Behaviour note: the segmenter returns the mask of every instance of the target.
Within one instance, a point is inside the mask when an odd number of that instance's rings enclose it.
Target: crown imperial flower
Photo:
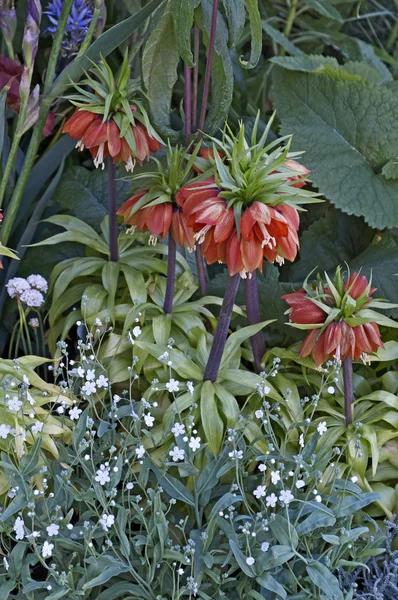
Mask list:
[[[184,196],[179,193],[184,185],[189,186],[193,172],[194,162],[201,145],[198,144],[191,155],[187,155],[185,150],[180,146],[173,149],[169,145],[166,152],[166,166],[159,163],[157,172],[139,174],[136,178],[144,178],[149,180],[147,188],[135,194],[122,205],[118,212],[124,219],[125,224],[130,225],[134,231],[135,227],[140,231],[151,231],[150,243],[156,243],[157,236],[163,238],[170,232],[178,245],[185,246],[191,251],[195,246],[194,231],[188,224],[187,218],[183,210]]]
[[[160,139],[149,123],[148,117],[140,99],[140,89],[137,81],[130,79],[130,68],[128,64],[128,58],[126,54],[118,81],[115,82],[113,74],[108,64],[103,58],[99,65],[93,65],[92,69],[95,79],[86,73],[86,79],[82,83],[90,87],[92,91],[85,90],[80,86],[76,86],[79,92],[67,97],[78,109],[64,125],[63,132],[69,134],[71,138],[80,139],[75,146],[80,150],[87,148],[93,157],[95,166],[104,168],[104,161],[109,155],[115,163],[124,163],[127,171],[133,171],[136,160],[141,164],[145,159],[149,159],[151,152],[156,152],[160,147]]]
[[[302,204],[315,201],[315,194],[303,189],[309,170],[291,158],[289,152],[290,138],[285,148],[280,145],[287,138],[282,138],[266,145],[272,119],[257,143],[258,117],[250,141],[246,139],[243,123],[236,137],[226,125],[221,142],[213,137],[213,149],[201,153],[200,170],[205,166],[204,158],[212,164],[214,176],[186,186],[180,190],[178,198],[189,225],[195,231],[195,238],[202,247],[204,256],[209,264],[216,262],[227,264],[230,276],[240,273],[243,278],[257,269],[262,270],[263,259],[281,264],[286,260],[295,260],[299,243],[298,237],[299,219],[297,208]]]
[[[322,365],[330,355],[337,360],[343,361],[348,356],[352,359],[368,361],[368,355],[384,347],[380,334],[379,325],[398,327],[398,323],[374,310],[394,308],[398,305],[388,303],[381,299],[373,299],[372,295],[377,289],[372,288],[366,277],[355,272],[344,276],[338,267],[333,282],[326,273],[326,284],[320,278],[310,286],[306,281],[301,290],[281,297],[291,306],[287,312],[291,326],[310,331],[302,344],[299,354],[300,359],[312,355],[317,366]]]

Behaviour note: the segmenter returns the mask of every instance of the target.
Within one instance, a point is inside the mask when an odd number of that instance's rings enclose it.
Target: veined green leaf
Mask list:
[[[198,0],[172,0],[172,15],[174,23],[174,28],[178,52],[186,64],[190,67],[194,67],[194,61],[191,49],[191,33],[194,20],[194,10],[198,3]]]

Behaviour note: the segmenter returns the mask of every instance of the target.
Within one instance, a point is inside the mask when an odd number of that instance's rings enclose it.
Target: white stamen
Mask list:
[[[134,225],[132,226],[126,230],[126,233],[131,234],[129,233],[134,234],[135,232],[137,227],[138,226]]]
[[[368,354],[364,353],[361,353],[360,357],[364,364],[366,365],[366,364],[370,365],[371,363],[371,361],[368,355]]]
[[[132,156],[129,156],[128,160],[125,166],[126,171],[129,172],[133,173],[136,163],[136,161],[132,159]]]
[[[275,261],[279,266],[280,264],[280,266],[284,264],[285,260],[282,256],[277,255]]]
[[[157,242],[158,239],[157,236],[150,235],[148,242],[148,245],[152,245],[155,246]]]
[[[201,229],[198,233],[194,234],[194,239],[199,243],[197,244],[202,244],[204,241],[206,233],[209,231],[212,226],[213,225],[207,225]]]
[[[105,144],[101,143],[98,148],[97,154],[93,162],[94,162],[95,167],[97,168],[101,165],[102,166],[102,170],[104,170],[105,166],[104,161],[104,148]]]
[[[248,271],[245,269],[244,269],[240,271],[240,275],[242,279],[246,279],[247,277]]]
[[[75,148],[79,151],[83,151],[85,148],[85,146],[82,140],[80,140],[76,143]]]

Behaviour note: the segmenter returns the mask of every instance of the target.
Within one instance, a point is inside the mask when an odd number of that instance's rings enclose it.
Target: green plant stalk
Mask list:
[[[74,0],[65,0],[61,14],[57,30],[53,43],[48,63],[43,93],[44,97],[40,106],[39,115],[34,128],[22,169],[15,187],[6,213],[4,219],[1,232],[1,241],[5,246],[11,234],[13,224],[32,169],[34,164],[44,128],[51,104],[51,99],[47,95],[53,83],[56,69],[57,62],[68,17]]]
[[[208,380],[214,383],[217,378],[227,337],[236,296],[240,282],[240,274],[230,276],[225,292],[212,345],[203,378],[204,382]]]
[[[347,355],[343,362],[343,370],[344,392],[344,396],[345,416],[346,426],[350,425],[353,421],[352,408],[352,404],[354,399],[353,390],[353,374],[352,361],[351,357]]]
[[[76,58],[78,58],[83,55],[84,55],[91,43],[97,24],[100,15],[101,5],[101,0],[96,0],[92,18],[89,28],[80,48]]]
[[[290,6],[285,26],[284,30],[284,34],[287,38],[288,37],[290,33],[293,26],[296,14],[298,2],[298,0],[292,0]]]
[[[4,197],[10,175],[15,165],[19,146],[23,134],[18,133],[18,129],[22,127],[26,116],[28,100],[29,100],[29,94],[24,94],[21,99],[21,104],[16,125],[16,131],[12,137],[12,142],[6,165],[2,177],[0,185],[0,207],[3,205]],[[29,73],[29,89],[31,84],[32,72],[32,68]]]

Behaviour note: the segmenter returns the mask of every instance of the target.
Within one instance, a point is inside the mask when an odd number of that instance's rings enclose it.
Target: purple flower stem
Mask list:
[[[185,137],[186,145],[188,146],[190,142],[190,138],[192,129],[192,101],[191,78],[191,69],[188,65],[184,64],[184,75],[185,97]]]
[[[116,168],[111,157],[108,157],[107,161],[108,177],[108,202],[109,224],[109,259],[113,262],[117,262],[119,257],[118,248],[118,237],[119,229],[117,217],[116,188]]]
[[[202,252],[201,247],[198,243],[195,251],[196,257],[197,273],[199,285],[201,296],[207,296],[207,271]]]
[[[259,303],[257,276],[256,271],[253,271],[251,278],[246,278],[245,292],[246,290],[246,303],[247,319],[250,326],[261,322]],[[261,361],[266,351],[266,347],[263,332],[261,331],[250,338],[253,353],[256,372],[259,373],[262,371]]]
[[[345,416],[346,426],[350,425],[353,421],[352,408],[352,404],[354,399],[353,388],[353,376],[352,359],[348,354],[343,363],[343,373],[344,389],[345,411]]]
[[[163,309],[166,314],[170,314],[172,312],[174,292],[175,285],[176,267],[176,243],[170,231],[169,230],[168,241],[168,252],[167,275],[167,280],[165,297]]]
[[[193,87],[192,110],[192,129],[196,130],[197,119],[198,97],[198,89],[199,67],[199,56],[200,34],[200,30],[197,24],[195,24],[194,29],[194,57],[193,80]]]
[[[230,277],[226,288],[222,305],[219,316],[217,325],[203,379],[205,381],[209,380],[214,383],[217,378],[228,333],[234,304],[240,281],[240,274],[238,273]]]
[[[207,61],[205,73],[203,94],[200,119],[199,124],[199,129],[202,133],[204,130],[210,86],[211,73],[213,58],[215,41],[217,22],[218,0],[213,0],[213,5],[211,26],[209,43]]]

